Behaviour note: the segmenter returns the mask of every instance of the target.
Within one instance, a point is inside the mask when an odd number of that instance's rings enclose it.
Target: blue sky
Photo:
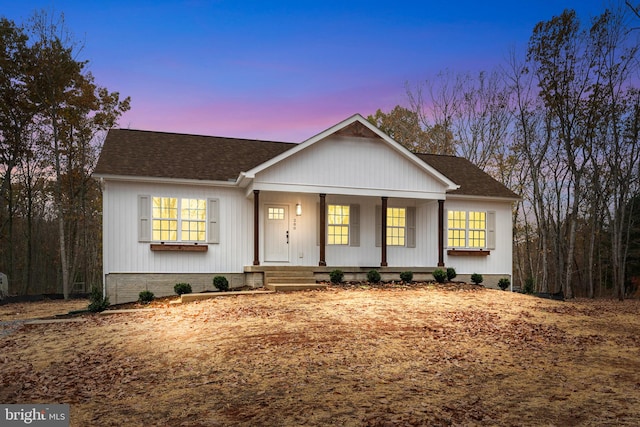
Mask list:
[[[414,85],[434,77],[439,71],[472,72],[492,69],[504,63],[510,49],[523,52],[535,24],[571,8],[584,20],[601,13],[610,2],[601,0],[455,1],[257,1],[155,0],[151,1],[81,0],[0,0],[0,15],[23,24],[37,9],[65,15],[65,23],[76,39],[85,43],[78,59],[87,59],[98,84],[132,98],[132,109],[120,119],[120,126],[126,128],[299,142],[310,137],[355,113],[372,114],[379,108],[386,112],[398,104],[406,105],[405,82]]]

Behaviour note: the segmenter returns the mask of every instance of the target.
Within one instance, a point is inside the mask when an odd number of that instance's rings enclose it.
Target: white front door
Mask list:
[[[289,262],[289,233],[288,206],[284,205],[265,205],[265,261],[270,262]]]

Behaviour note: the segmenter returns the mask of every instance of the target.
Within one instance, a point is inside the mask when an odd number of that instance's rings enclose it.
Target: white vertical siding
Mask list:
[[[323,141],[297,153],[281,162],[259,173],[255,179],[255,184],[270,183],[274,184],[356,189],[384,189],[392,191],[413,191],[423,193],[443,193],[444,185],[411,160],[392,149],[381,139],[349,138],[332,136]]]
[[[104,274],[132,272],[178,273],[243,272],[243,266],[251,263],[252,226],[252,201],[244,197],[242,190],[199,186],[156,184],[140,184],[111,181],[105,186],[103,223],[104,235]],[[182,198],[219,199],[220,229],[220,244],[208,244],[208,251],[203,253],[183,252],[155,252],[150,250],[150,243],[138,243],[138,198],[139,194]]]
[[[104,273],[209,273],[213,272],[240,273],[245,265],[251,265],[253,260],[253,200],[245,197],[241,189],[183,185],[139,184],[110,181],[105,184],[103,224],[104,238]],[[140,194],[184,198],[220,199],[220,244],[209,244],[207,253],[179,252],[151,252],[149,243],[138,243],[138,224],[137,199]],[[317,235],[319,221],[318,194],[260,192],[260,261],[264,265],[264,224],[263,205],[271,203],[287,204],[290,212],[290,262],[283,264],[318,266],[319,250]],[[488,257],[445,256],[445,265],[456,268],[458,274],[511,274],[512,254],[511,203],[450,200],[445,202],[445,209],[496,211],[496,246]],[[389,207],[403,207],[414,206],[416,210],[416,248],[387,246],[387,261],[389,266],[416,267],[436,267],[438,259],[437,222],[438,205],[436,200],[411,200],[389,198]],[[328,266],[347,266],[376,267],[380,265],[381,248],[376,246],[375,208],[381,204],[380,197],[352,197],[327,194],[326,204],[358,204],[360,209],[360,247],[326,245],[326,259]],[[299,202],[302,206],[302,216],[295,216],[295,206]]]

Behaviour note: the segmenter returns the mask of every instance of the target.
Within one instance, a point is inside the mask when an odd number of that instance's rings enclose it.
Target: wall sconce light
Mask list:
[[[301,216],[302,212],[302,208],[300,203],[297,203],[296,206],[296,216]]]

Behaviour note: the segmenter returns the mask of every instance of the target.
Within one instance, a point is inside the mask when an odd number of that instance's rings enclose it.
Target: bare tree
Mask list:
[[[47,154],[54,173],[53,195],[58,231],[63,294],[68,299],[77,261],[79,240],[74,213],[83,196],[81,185],[79,195],[75,182],[86,182],[88,174],[85,163],[87,151],[95,133],[113,126],[120,115],[129,108],[129,100],[120,101],[118,93],[111,93],[95,85],[93,76],[85,70],[87,62],[75,60],[75,46],[65,27],[63,16],[55,23],[45,12],[34,15],[31,28],[35,41],[31,49],[34,70],[27,85],[34,103],[38,108],[39,125],[43,138],[43,147]]]

